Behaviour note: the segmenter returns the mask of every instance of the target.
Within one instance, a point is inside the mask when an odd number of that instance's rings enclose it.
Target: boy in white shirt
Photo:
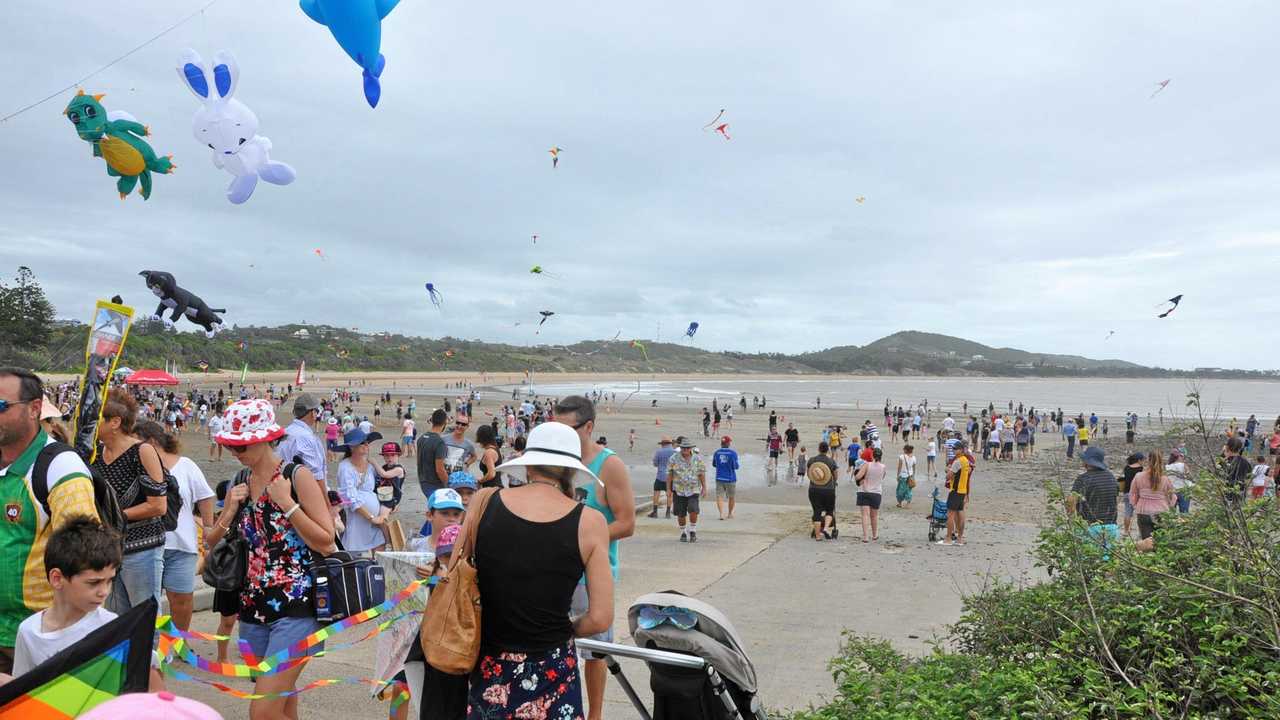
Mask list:
[[[936,477],[937,475],[935,464],[937,453],[937,442],[934,440],[930,440],[927,446],[927,472],[932,477]]]
[[[114,619],[117,615],[101,607],[111,592],[112,582],[122,561],[120,539],[116,533],[100,525],[96,518],[78,516],[70,519],[51,535],[46,546],[44,559],[48,580],[53,590],[52,606],[27,618],[19,625],[14,650],[14,677],[20,676]]]

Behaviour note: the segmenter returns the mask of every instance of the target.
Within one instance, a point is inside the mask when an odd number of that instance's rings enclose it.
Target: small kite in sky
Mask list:
[[[528,271],[532,274],[541,275],[545,275],[549,277],[558,277],[551,273],[547,272],[539,265],[535,265]]]
[[[443,356],[446,358],[453,358],[456,354],[456,350],[452,349],[448,349],[444,351]]]
[[[343,350],[338,350],[336,354],[337,358],[341,359],[345,359],[349,357],[349,351],[345,349],[341,349]]]
[[[535,331],[535,335],[540,333],[540,328],[549,318],[555,314],[555,311],[550,311],[544,310],[539,312],[542,317],[538,325],[539,329]]]
[[[552,155],[553,163],[553,169],[558,168],[558,156],[561,151],[562,153],[562,148],[557,146],[553,146],[548,152]]]
[[[1104,339],[1105,342],[1105,340],[1109,340],[1111,336],[1112,336],[1117,333],[1116,332],[1115,330],[1111,330],[1108,334]]]
[[[719,133],[724,136],[727,141],[731,139],[727,132],[728,123],[724,123],[719,125],[715,128],[715,132]]]
[[[1165,90],[1171,79],[1167,79],[1163,81],[1156,83],[1156,88],[1151,95],[1149,99],[1153,98],[1164,90]]]
[[[630,346],[640,350],[645,361],[649,363],[646,346],[638,340],[634,339],[630,342]]]
[[[315,255],[319,257],[323,261],[327,261],[327,258],[321,249],[317,248],[313,250]]]
[[[237,349],[242,352],[247,349],[247,341],[242,340],[237,343]]]
[[[433,304],[438,308],[440,308],[442,300],[442,295],[436,288],[433,283],[427,282],[425,284],[425,288]]]
[[[864,203],[866,198],[863,196],[857,196],[859,197],[855,198],[855,202],[859,204],[863,204]]]
[[[722,108],[714,119],[702,127],[704,132],[710,129],[717,124],[717,123],[724,114],[726,110]]]
[[[537,233],[532,235],[532,240],[533,244],[536,244],[538,237]]]
[[[1178,306],[1184,295],[1179,294],[1165,301],[1165,303],[1171,303],[1171,306],[1164,312],[1158,315],[1159,318],[1164,318],[1170,315]]]
[[[695,335],[699,328],[699,322],[691,322],[688,327],[686,331],[686,336],[691,338]]]

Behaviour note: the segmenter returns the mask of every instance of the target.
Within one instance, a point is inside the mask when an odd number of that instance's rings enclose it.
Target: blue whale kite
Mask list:
[[[300,0],[300,5],[305,14],[316,22],[327,27],[343,50],[363,69],[364,94],[371,107],[376,107],[380,97],[381,90],[379,78],[385,66],[385,58],[380,51],[381,22],[398,4],[399,0]]]

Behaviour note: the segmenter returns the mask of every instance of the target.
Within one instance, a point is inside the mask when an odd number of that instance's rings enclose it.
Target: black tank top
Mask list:
[[[480,592],[483,604],[482,648],[487,654],[508,651],[532,653],[549,650],[563,645],[573,637],[569,612],[574,591],[585,570],[578,540],[578,529],[583,506],[579,505],[559,519],[545,523],[526,520],[517,516],[504,506],[500,491],[491,499],[478,528],[475,554]]]

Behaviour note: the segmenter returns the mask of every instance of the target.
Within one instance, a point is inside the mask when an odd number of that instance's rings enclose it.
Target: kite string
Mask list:
[[[53,92],[41,99],[24,106],[0,119],[0,124],[5,123],[9,120],[41,105],[70,90],[78,87],[88,80],[122,61],[190,21],[198,15],[203,15],[205,11],[221,0],[211,0],[205,5],[128,51],[73,83]]]

